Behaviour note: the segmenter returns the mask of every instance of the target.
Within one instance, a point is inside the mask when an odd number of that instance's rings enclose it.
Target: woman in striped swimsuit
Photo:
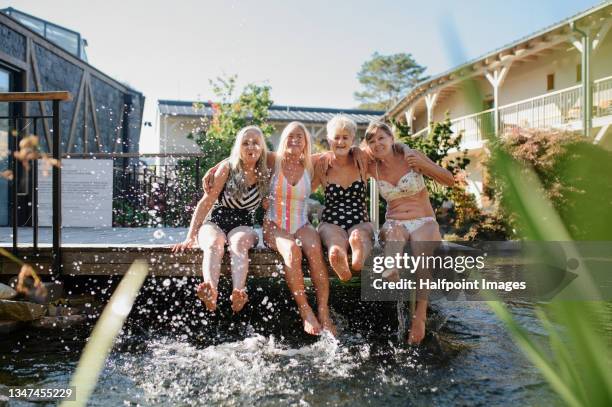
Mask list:
[[[173,252],[180,252],[197,244],[203,251],[203,261],[202,265],[204,282],[197,287],[197,294],[210,312],[215,311],[218,294],[217,290],[224,247],[227,243],[231,259],[233,290],[230,297],[233,311],[238,312],[243,308],[248,299],[245,287],[248,268],[248,250],[257,244],[257,235],[253,228],[254,212],[267,194],[269,182],[269,172],[267,166],[267,149],[262,131],[257,126],[249,126],[242,129],[237,135],[229,160],[217,167],[212,186],[198,203],[191,221],[186,240],[173,246]]]
[[[270,188],[270,203],[264,223],[264,240],[269,247],[278,252],[282,256],[285,266],[285,277],[289,288],[298,306],[299,313],[303,321],[304,331],[315,336],[323,329],[336,333],[335,327],[330,317],[328,304],[329,290],[328,272],[324,260],[319,235],[308,220],[306,201],[311,192],[311,182],[313,169],[310,134],[301,122],[292,122],[287,125],[281,135],[278,150],[271,163],[274,171]],[[308,303],[305,292],[302,265],[302,252],[309,260],[310,276],[316,291],[317,305],[317,317]]]

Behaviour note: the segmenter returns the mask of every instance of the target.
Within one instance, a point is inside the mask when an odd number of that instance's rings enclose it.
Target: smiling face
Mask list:
[[[370,154],[376,158],[381,159],[387,156],[392,153],[392,147],[394,143],[394,140],[392,136],[388,134],[384,129],[378,128],[375,133],[371,136],[367,138],[367,146]]]
[[[300,126],[293,126],[287,137],[286,142],[286,150],[289,154],[296,155],[300,155],[303,153],[306,146],[306,134]]]
[[[257,131],[253,130],[249,130],[244,136],[241,143],[240,148],[240,157],[244,164],[254,164],[258,161],[261,156],[263,148],[261,144],[262,140],[260,135]]]
[[[331,136],[333,137],[328,137],[328,141],[331,151],[337,156],[345,156],[349,154],[350,149],[353,144],[354,140],[354,135],[349,129],[345,128],[337,128]]]

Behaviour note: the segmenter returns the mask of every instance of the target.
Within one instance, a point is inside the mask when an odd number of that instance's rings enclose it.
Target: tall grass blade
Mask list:
[[[84,349],[76,370],[70,383],[76,390],[76,400],[63,402],[61,406],[85,406],[94,389],[107,357],[111,350],[115,339],[119,333],[129,313],[148,272],[148,263],[143,260],[136,260],[122,279],[102,313]]]

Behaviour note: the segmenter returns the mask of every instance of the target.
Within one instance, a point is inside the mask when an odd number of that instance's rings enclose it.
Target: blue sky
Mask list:
[[[90,63],[104,72],[144,93],[147,98],[144,120],[155,122],[155,103],[157,99],[207,100],[211,98],[209,79],[225,74],[238,74],[240,84],[249,82],[266,83],[272,86],[272,96],[276,104],[349,108],[357,105],[352,93],[360,89],[356,76],[362,63],[376,51],[384,54],[408,52],[433,75],[471,58],[492,50],[599,3],[599,0],[513,0],[339,1],[291,1],[185,0],[165,1],[115,0],[93,1],[59,0],[0,0],[0,7],[10,6],[80,32],[89,41],[88,54]],[[144,151],[155,151],[155,136],[152,128],[144,128],[141,139]],[[456,31],[461,46],[450,49],[443,36]],[[448,30],[449,23],[454,25],[453,30]]]

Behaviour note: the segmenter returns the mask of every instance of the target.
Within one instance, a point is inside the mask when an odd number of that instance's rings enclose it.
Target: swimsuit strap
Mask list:
[[[378,162],[376,159],[375,164],[375,168],[377,181],[380,181],[380,178],[378,170]]]
[[[364,174],[363,170],[359,162],[359,161],[354,160],[354,162],[355,162],[359,172],[359,177],[361,181],[365,183],[366,181],[362,175]]]

